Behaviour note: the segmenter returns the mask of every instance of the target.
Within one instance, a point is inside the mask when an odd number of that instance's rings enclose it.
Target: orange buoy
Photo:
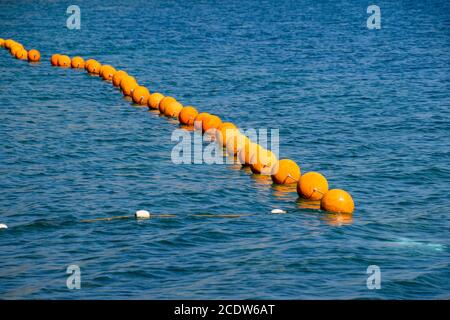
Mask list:
[[[0,47],[4,47],[5,45],[5,40],[2,38],[0,38]]]
[[[41,56],[39,51],[35,49],[30,49],[28,53],[28,58],[30,62],[36,62],[40,61]]]
[[[277,158],[276,157],[270,150],[264,149],[262,147],[253,155],[254,159],[251,160],[251,162],[250,167],[252,172],[256,174],[269,175],[271,174],[273,167],[277,162]]]
[[[227,132],[227,134],[226,149],[227,153],[231,156],[237,155],[241,149],[243,149],[246,145],[250,143],[250,140],[237,129],[232,129]]]
[[[20,50],[24,50],[24,47],[20,44],[14,44],[10,49],[10,51],[11,55],[16,56],[17,52],[22,51]]]
[[[99,74],[105,81],[111,81],[113,77],[113,75],[117,72],[115,68],[109,65],[102,65],[100,69]]]
[[[147,105],[150,94],[149,90],[146,87],[142,86],[136,86],[133,91],[132,93],[132,97],[133,101],[137,104],[143,105]]]
[[[164,114],[169,117],[176,118],[180,115],[179,114],[183,108],[182,104],[180,102],[176,101],[171,101],[173,102],[170,102],[166,105],[164,110]]]
[[[95,61],[90,62],[88,66],[87,67],[87,71],[92,74],[95,75],[99,75],[100,69],[101,69],[101,65],[98,61],[94,60]]]
[[[161,114],[165,114],[165,109],[167,105],[173,102],[176,102],[176,99],[172,97],[168,96],[165,96],[160,102],[158,107]]]
[[[124,96],[131,96],[131,95],[133,91],[138,85],[136,79],[133,77],[128,75],[124,77],[123,77],[120,83],[120,87]]]
[[[92,59],[87,59],[89,60],[85,61],[85,70],[88,71],[88,69],[89,65],[93,63],[94,62],[96,62],[96,60]]]
[[[354,203],[352,198],[350,194],[343,190],[339,189],[332,189],[326,193],[321,200],[321,209],[329,212],[338,213],[344,213],[351,214],[354,209]]]
[[[217,116],[215,115],[211,115],[211,117],[209,117],[203,121],[202,126],[202,131],[204,132],[208,132],[215,135],[215,131],[222,123],[221,119]]]
[[[184,125],[192,126],[194,123],[195,118],[198,114],[198,113],[197,109],[192,106],[186,106],[180,111],[179,118],[180,123]]]
[[[159,107],[160,102],[164,97],[164,95],[160,93],[156,92],[151,94],[150,95],[148,100],[148,104],[149,108],[154,109],[158,109]]]
[[[300,177],[298,181],[297,188],[297,193],[302,197],[306,199],[313,200],[318,200],[322,199],[323,195],[328,192],[328,183],[326,178],[322,174],[315,172],[308,172]]]
[[[6,39],[8,40],[5,40],[4,46],[5,48],[10,49],[12,45],[16,43],[15,41],[11,39]]]
[[[58,58],[58,66],[66,68],[71,66],[71,59],[66,55],[60,55]]]
[[[240,163],[245,166],[249,166],[251,163],[251,159],[253,159],[253,155],[258,151],[261,146],[255,143],[249,141],[245,146],[238,151],[238,158]]]
[[[85,63],[84,59],[78,56],[74,57],[73,57],[71,61],[71,67],[74,68],[83,68],[85,67]]]
[[[212,116],[211,114],[204,112],[202,112],[197,115],[194,120],[194,129],[197,130],[202,130],[203,124],[203,122],[206,122],[208,118]]]
[[[114,73],[114,74],[112,78],[112,82],[115,87],[119,87],[120,85],[121,80],[126,76],[128,75],[126,71],[121,70]]]
[[[22,50],[17,51],[15,55],[16,58],[22,60],[28,60],[28,52],[24,49],[20,49]]]
[[[217,144],[218,142],[219,146],[225,147],[228,136],[228,133],[233,134],[231,133],[236,132],[232,129],[237,129],[235,125],[234,124],[229,122],[224,122],[226,123],[221,123],[221,124],[217,129],[215,133]]]
[[[297,183],[301,175],[301,171],[299,166],[293,160],[287,159],[281,159],[273,166],[272,171],[272,181],[277,184],[288,184]]]
[[[51,61],[51,65],[54,66],[58,66],[58,60],[60,56],[59,54],[54,54],[53,56],[52,54]]]

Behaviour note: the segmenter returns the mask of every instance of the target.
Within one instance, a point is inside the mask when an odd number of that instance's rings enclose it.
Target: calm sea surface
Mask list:
[[[263,298],[286,299],[331,298],[419,299],[450,298],[450,198],[450,3],[446,1],[380,1],[382,30],[368,30],[366,25],[368,1],[309,1],[76,1],[81,9],[81,30],[66,29],[68,1],[0,1],[0,37],[17,39],[28,48],[38,48],[44,59],[34,66],[12,58],[6,50],[0,50],[0,220],[10,228],[0,231],[0,299],[60,299]],[[95,59],[132,73],[141,84],[234,123],[243,128],[279,128],[281,157],[297,160],[303,172],[320,170],[328,179],[331,187],[349,190],[357,207],[352,217],[340,217],[305,208],[294,189],[276,187],[268,180],[231,165],[176,165],[171,162],[172,132],[178,124],[127,102],[113,86],[81,71],[50,67],[49,58],[55,52]],[[133,219],[85,223],[81,220],[131,214],[140,209],[177,216],[139,221]],[[66,268],[73,263],[81,267],[81,290],[66,289]],[[367,266],[376,264],[381,270],[381,290],[367,290]],[[226,214],[251,214],[237,218],[206,218],[195,214]],[[287,214],[270,214],[275,207],[287,210]]]

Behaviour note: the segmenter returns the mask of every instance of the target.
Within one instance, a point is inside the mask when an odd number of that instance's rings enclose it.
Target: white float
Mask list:
[[[287,212],[284,210],[278,209],[274,209],[270,212],[273,214],[283,214]]]
[[[5,224],[0,224],[0,229],[6,229],[9,227]]]
[[[137,211],[136,211],[135,215],[136,219],[149,219],[150,217],[150,213],[148,211],[144,210],[139,210]]]

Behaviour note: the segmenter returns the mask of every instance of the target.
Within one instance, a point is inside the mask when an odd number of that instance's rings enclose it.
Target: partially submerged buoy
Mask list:
[[[85,67],[85,63],[84,59],[78,56],[74,57],[73,57],[71,61],[71,67],[74,68],[81,68],[81,69]]]
[[[155,92],[149,95],[148,102],[147,104],[150,109],[158,109],[161,101],[164,97],[164,95],[160,93],[156,92]]]
[[[271,176],[274,183],[279,184],[288,184],[297,183],[300,177],[301,173],[300,167],[293,160],[287,159],[281,159],[274,165]]]
[[[132,98],[135,103],[141,105],[147,105],[150,94],[149,90],[146,87],[142,86],[136,86],[133,91],[132,94]]]
[[[176,101],[172,101],[167,104],[164,109],[164,114],[169,117],[176,118],[180,115],[179,114],[183,108],[182,104],[180,102]]]
[[[199,131],[202,130],[203,124],[208,118],[212,116],[212,115],[206,112],[202,112],[198,114],[194,120],[194,129]]]
[[[220,145],[218,146],[225,147],[226,145],[227,139],[229,135],[227,134],[231,134],[235,132],[236,132],[236,127],[233,123],[229,122],[225,122],[220,124],[220,126],[216,129],[215,134],[216,142]]]
[[[0,224],[0,229],[6,229],[9,227],[5,224],[0,223],[2,224]]]
[[[87,65],[87,71],[92,74],[95,75],[99,75],[100,70],[101,66],[101,65],[98,61],[94,60]]]
[[[215,134],[215,130],[222,124],[222,121],[218,116],[214,115],[210,115],[212,116],[207,118],[203,121],[202,126],[202,130],[203,132],[207,132],[211,134]]]
[[[137,212],[136,210],[135,217],[138,219],[149,219],[151,215],[150,214],[148,211],[144,210],[138,210]]]
[[[112,82],[115,87],[119,87],[122,79],[129,74],[126,73],[128,72],[122,71],[124,70],[120,70],[115,73],[114,74],[112,78]]]
[[[285,210],[279,209],[274,209],[270,212],[273,214],[285,214],[286,212]]]
[[[277,159],[275,155],[272,151],[266,149],[260,148],[258,152],[257,152],[253,155],[254,159],[251,160],[251,162],[250,166],[251,170],[254,174],[269,175],[271,174],[273,166],[277,163]]]
[[[192,106],[186,106],[180,111],[179,118],[180,123],[184,125],[192,126],[194,123],[195,118],[198,114],[198,113],[197,109]]]
[[[39,51],[35,49],[32,49],[28,51],[28,60],[31,62],[36,62],[40,61],[41,56]]]
[[[109,65],[102,65],[100,69],[99,74],[105,81],[111,81],[115,73],[117,72],[115,68]]]
[[[300,177],[298,181],[297,187],[297,191],[298,195],[305,199],[314,200],[318,200],[322,199],[323,195],[328,192],[328,183],[326,178],[321,174],[317,172],[308,172]]]
[[[15,57],[20,60],[28,60],[28,52],[24,49],[20,49],[20,50],[16,52]]]
[[[51,57],[51,65],[54,66],[58,66],[58,60],[60,56],[60,54],[53,54]]]
[[[65,55],[60,55],[58,58],[58,66],[60,67],[67,68],[71,66],[71,60],[69,56]]]
[[[354,209],[354,203],[352,198],[350,194],[344,190],[338,189],[332,189],[326,193],[321,200],[321,209],[329,212],[338,213],[344,213],[351,214]]]
[[[138,85],[136,79],[133,77],[128,75],[128,76],[123,77],[120,83],[120,85],[122,92],[124,96],[131,96],[131,95],[133,91]]]
[[[165,110],[166,106],[173,102],[176,102],[176,99],[170,96],[165,96],[159,103],[158,107],[161,114],[165,114]]]

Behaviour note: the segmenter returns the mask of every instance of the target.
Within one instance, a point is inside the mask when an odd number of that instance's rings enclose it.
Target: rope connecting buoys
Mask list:
[[[182,126],[192,126],[194,130],[208,134],[231,156],[236,156],[242,165],[249,166],[252,172],[259,175],[270,175],[274,184],[287,185],[297,183],[297,193],[302,198],[316,201],[320,200],[320,208],[328,212],[351,214],[354,209],[354,203],[350,194],[343,190],[337,189],[328,190],[328,182],[324,176],[316,172],[309,172],[303,175],[297,163],[289,159],[278,160],[274,153],[251,141],[248,137],[241,133],[235,125],[229,122],[223,122],[219,116],[204,112],[200,112],[192,106],[184,106],[174,98],[157,92],[151,93],[146,87],[139,85],[136,79],[123,70],[117,70],[109,65],[102,65],[94,59],[90,59],[85,62],[82,57],[75,57],[71,60],[67,55],[54,54],[50,59],[53,66],[80,68],[85,68],[90,74],[98,75],[105,80],[111,81],[114,86],[120,88],[124,96],[130,96],[134,103],[148,107],[153,110],[159,110],[160,114],[173,118],[177,118]],[[0,38],[0,46],[6,48],[19,59],[28,59],[32,61],[39,61],[40,53],[36,50],[26,51],[22,45],[10,39],[6,40]],[[146,210],[139,210],[134,216],[146,218],[152,216]]]

